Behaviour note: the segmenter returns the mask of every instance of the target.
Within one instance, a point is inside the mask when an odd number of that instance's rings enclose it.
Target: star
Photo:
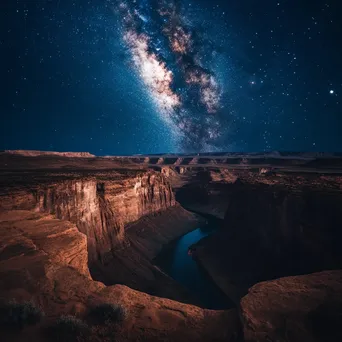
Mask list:
[[[330,94],[334,94],[334,90],[330,90],[329,92]]]

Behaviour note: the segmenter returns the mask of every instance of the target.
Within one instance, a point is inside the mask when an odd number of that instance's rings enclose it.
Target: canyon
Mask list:
[[[42,328],[64,313],[83,318],[95,302],[120,303],[126,307],[129,315],[114,337],[121,341],[285,341],[341,341],[342,335],[338,323],[342,321],[342,251],[340,247],[342,235],[342,156],[337,154],[271,153],[261,154],[221,153],[186,155],[153,155],[149,156],[97,157],[88,153],[24,151],[2,151],[0,155],[0,299],[13,298],[19,301],[32,300],[45,310],[46,319],[36,327],[29,327],[21,334],[9,332],[5,337],[9,340],[45,339]],[[170,243],[208,222],[215,222],[218,228],[211,234],[190,246],[190,254],[233,305],[222,310],[210,310],[185,286],[179,283],[154,261]],[[93,327],[91,341],[104,340],[97,327]]]

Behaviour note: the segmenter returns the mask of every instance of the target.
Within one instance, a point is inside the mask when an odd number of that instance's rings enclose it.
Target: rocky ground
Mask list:
[[[222,341],[239,336],[237,310],[223,311],[211,311],[169,300],[148,295],[121,285],[107,286],[91,279],[87,264],[86,236],[78,231],[77,227],[68,221],[56,219],[50,215],[28,211],[16,210],[14,211],[3,211],[0,216],[0,234],[1,238],[0,263],[0,289],[1,299],[15,298],[17,302],[31,301],[40,307],[45,312],[45,316],[39,324],[32,327],[26,327],[21,330],[8,331],[2,326],[3,341],[44,341],[53,340],[47,329],[61,315],[70,314],[86,320],[89,310],[100,303],[121,304],[127,311],[127,317],[120,327],[109,324],[102,326],[93,325],[87,338],[91,341],[125,341],[174,341],[184,339],[188,341],[206,341],[213,340]]]
[[[250,288],[247,295],[241,301],[240,307],[244,325],[244,336],[246,341],[342,341],[342,334],[340,326],[342,319],[342,299],[341,295],[342,285],[342,272],[338,270],[332,270],[312,274],[282,278],[276,280],[259,283]]]

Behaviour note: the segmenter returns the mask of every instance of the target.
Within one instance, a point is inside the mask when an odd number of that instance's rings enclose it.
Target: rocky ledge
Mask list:
[[[78,231],[76,225],[64,220],[58,220],[49,215],[22,210],[17,211],[3,211],[0,215],[0,232],[1,236],[0,257],[0,300],[7,300],[13,298],[19,303],[29,300],[39,306],[45,313],[45,318],[37,325],[14,332],[3,331],[3,341],[43,341],[52,340],[47,328],[61,315],[70,314],[86,321],[89,310],[100,303],[119,304],[127,310],[127,316],[121,327],[108,325],[104,326],[93,325],[88,336],[88,341],[112,341],[114,337],[118,341],[175,341],[179,340],[196,341],[225,341],[238,336],[239,330],[237,310],[221,311],[204,310],[198,307],[148,295],[122,285],[106,286],[103,283],[91,280],[87,265],[86,236]]]
[[[342,315],[342,271],[328,271],[300,276],[290,277],[259,283],[250,288],[247,295],[241,301],[241,312],[243,320],[245,341],[274,341],[309,342],[324,341],[335,342],[342,341],[342,333],[341,329]]]
[[[80,232],[84,233],[87,239],[88,265],[93,278],[109,285],[120,283],[128,285],[135,289],[170,298],[191,302],[189,293],[160,270],[152,264],[152,260],[161,249],[163,245],[193,229],[203,222],[202,218],[185,210],[176,202],[171,185],[163,174],[149,169],[142,170],[138,169],[102,171],[94,170],[88,171],[80,169],[71,171],[58,170],[42,171],[25,170],[18,172],[13,171],[0,174],[0,212],[6,210],[28,210],[39,213],[48,213],[59,219],[74,223]]]
[[[102,303],[121,305],[127,310],[127,317],[121,325],[93,325],[89,333],[88,340],[93,341],[136,341],[242,341],[267,342],[271,341],[292,342],[340,341],[342,336],[340,330],[341,315],[342,271],[329,271],[294,277],[290,277],[259,283],[251,288],[240,304],[241,323],[236,309],[221,311],[204,310],[199,307],[149,295],[122,285],[107,286],[91,279],[87,266],[86,236],[78,231],[77,227],[68,221],[55,219],[50,215],[19,210],[2,212],[0,216],[0,233],[2,237],[0,252],[0,300],[15,298],[18,303],[29,300],[44,310],[46,317],[38,324],[15,332],[3,330],[3,341],[51,340],[48,328],[63,314],[73,315],[85,321],[92,308]],[[240,335],[243,328],[244,338]]]

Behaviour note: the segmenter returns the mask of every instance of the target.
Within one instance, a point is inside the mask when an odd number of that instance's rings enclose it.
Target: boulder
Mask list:
[[[342,332],[341,328],[342,318],[342,270],[333,270],[298,276],[286,277],[271,281],[267,281],[259,283],[250,288],[248,293],[241,301],[241,312],[243,320],[244,337],[246,342],[320,342],[333,342],[342,341]]]

